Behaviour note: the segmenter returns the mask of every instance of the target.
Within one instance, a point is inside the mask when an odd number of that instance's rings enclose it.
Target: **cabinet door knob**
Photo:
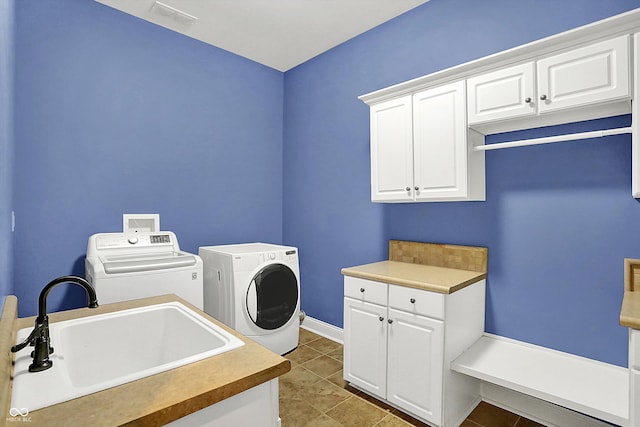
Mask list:
[[[411,188],[407,186],[405,189],[407,192],[411,191]]]
[[[544,94],[540,96],[540,99],[544,101],[545,100],[547,99],[547,95],[545,94]]]
[[[393,323],[393,320],[392,319],[388,319],[388,323],[391,324]]]
[[[415,298],[411,298],[410,300],[410,304],[411,302],[412,304],[416,302]]]
[[[526,99],[525,97],[525,103],[531,103],[532,99],[531,97],[527,97]]]
[[[364,293],[365,292],[365,288],[360,288],[360,292]]]
[[[416,186],[414,187],[415,191],[419,191],[419,186]]]
[[[384,319],[384,317],[380,316],[379,318],[379,322],[380,320],[382,322]]]

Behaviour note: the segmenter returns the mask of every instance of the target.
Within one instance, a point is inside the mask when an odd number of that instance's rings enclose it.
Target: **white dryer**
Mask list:
[[[203,262],[197,255],[181,251],[175,234],[167,231],[153,232],[98,233],[90,236],[85,261],[85,274],[88,281],[94,286],[99,303],[103,304],[166,294],[173,293],[200,309],[203,309]]]
[[[203,259],[204,279],[204,311],[246,336],[279,354],[284,354],[298,347],[299,333],[299,299],[300,289],[298,251],[296,247],[259,243],[199,247],[199,256]]]

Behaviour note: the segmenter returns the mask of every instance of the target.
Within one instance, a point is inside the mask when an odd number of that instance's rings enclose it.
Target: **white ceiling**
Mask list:
[[[281,71],[286,71],[372,28],[428,1],[424,0],[95,0],[106,5],[226,50]]]

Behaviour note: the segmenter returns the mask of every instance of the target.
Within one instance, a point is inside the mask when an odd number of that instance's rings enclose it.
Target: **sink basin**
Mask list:
[[[171,302],[64,321],[50,324],[51,343],[56,351],[49,357],[53,362],[52,368],[41,372],[33,373],[28,372],[33,347],[28,346],[16,354],[11,407],[32,411],[152,375],[226,352],[244,345],[242,341],[215,324],[179,302]],[[31,331],[30,327],[17,332],[17,342],[22,342]]]

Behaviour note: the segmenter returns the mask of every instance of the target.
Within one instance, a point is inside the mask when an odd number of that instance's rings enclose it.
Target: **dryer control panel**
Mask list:
[[[293,250],[281,251],[282,250],[276,251],[266,252],[262,253],[260,257],[262,262],[274,261],[278,260],[279,261],[286,261],[295,260],[296,258],[297,251],[292,249]]]

